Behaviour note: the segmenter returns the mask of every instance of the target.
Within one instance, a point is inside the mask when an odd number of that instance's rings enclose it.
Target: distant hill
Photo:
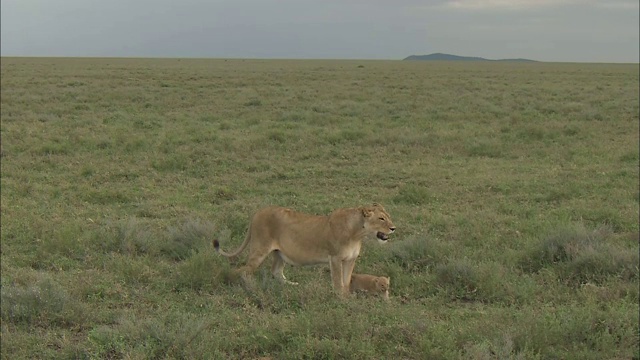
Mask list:
[[[412,55],[402,60],[435,61],[498,61],[521,62],[538,62],[533,60],[519,58],[515,59],[500,59],[496,60],[488,59],[480,57],[474,57],[460,56],[448,54],[440,53],[435,53],[428,55]]]

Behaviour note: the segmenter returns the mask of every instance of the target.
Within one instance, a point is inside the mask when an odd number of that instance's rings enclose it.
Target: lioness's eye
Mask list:
[[[384,221],[384,219],[385,218],[381,217],[378,219]]]

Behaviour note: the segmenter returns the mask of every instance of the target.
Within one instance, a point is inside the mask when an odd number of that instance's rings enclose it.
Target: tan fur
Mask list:
[[[268,207],[260,210],[252,217],[244,243],[235,251],[230,253],[220,250],[218,240],[213,241],[214,246],[218,252],[227,257],[236,257],[247,247],[249,252],[246,265],[238,270],[246,274],[252,274],[270,253],[272,255],[273,263],[270,271],[277,278],[289,283],[283,273],[284,264],[297,265],[311,265],[329,263],[334,288],[340,295],[348,295],[352,272],[361,247],[362,240],[367,237],[378,238],[380,242],[386,242],[389,236],[395,229],[389,215],[380,204],[365,207],[336,209],[327,216],[311,215],[280,207]]]
[[[350,289],[351,292],[364,291],[369,293],[381,295],[384,299],[389,300],[390,277],[379,277],[371,275],[365,274],[357,274],[353,273],[351,278]]]

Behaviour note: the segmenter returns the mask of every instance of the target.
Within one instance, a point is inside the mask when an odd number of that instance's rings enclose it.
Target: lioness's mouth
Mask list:
[[[376,235],[378,239],[386,241],[389,239],[389,236],[381,232],[377,232],[377,234]]]

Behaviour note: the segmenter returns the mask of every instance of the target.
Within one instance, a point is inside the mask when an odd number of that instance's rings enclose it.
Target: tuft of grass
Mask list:
[[[387,261],[398,265],[404,272],[417,273],[428,271],[443,262],[452,255],[454,250],[452,245],[444,241],[438,239],[432,236],[415,236],[400,242],[392,244],[390,251],[386,252]]]
[[[273,131],[269,133],[267,138],[272,142],[279,143],[285,143],[289,138],[289,137],[285,132],[281,131]]]
[[[259,99],[250,99],[252,100],[248,100],[244,105],[248,107],[257,107],[262,105],[262,101]]]
[[[599,284],[603,283],[610,277],[619,278],[628,281],[637,281],[639,278],[639,271],[638,266],[640,261],[638,252],[610,245],[598,245],[596,246],[588,246],[580,249],[562,269],[563,276],[571,283],[578,283],[582,284],[592,282]]]
[[[639,256],[637,252],[613,243],[611,239],[613,234],[609,228],[603,227],[591,231],[581,224],[570,226],[562,227],[552,231],[546,236],[533,245],[529,250],[525,252],[520,261],[520,267],[524,270],[530,272],[536,272],[549,267],[555,268],[558,274],[566,281],[573,284],[579,284],[589,282],[601,283],[610,277],[617,277],[627,280],[638,279],[638,270]]]
[[[520,264],[523,269],[530,272],[536,272],[546,266],[568,261],[578,253],[581,249],[602,241],[602,232],[590,232],[583,226],[557,228],[544,237],[521,259]]]
[[[170,227],[168,230],[168,238],[160,250],[160,253],[169,258],[175,260],[183,260],[187,258],[193,253],[210,247],[211,240],[216,234],[216,227],[211,223],[196,219],[189,219],[177,227]]]
[[[34,151],[38,155],[45,155],[43,156],[52,155],[66,155],[70,153],[71,149],[71,145],[66,142],[60,143],[53,143],[45,144]]]
[[[175,276],[175,289],[182,291],[187,290],[211,292],[223,285],[236,283],[238,281],[237,274],[231,270],[227,261],[221,262],[213,258],[216,256],[212,248],[210,251],[196,254],[190,257],[178,266]]]
[[[218,188],[215,192],[215,198],[221,200],[233,200],[235,197],[234,193],[232,189],[227,187],[220,187],[222,188]]]
[[[638,152],[634,151],[630,151],[632,152],[628,152],[620,156],[619,160],[622,162],[628,162],[638,164],[640,155]]]
[[[150,254],[156,251],[156,245],[158,237],[149,227],[136,218],[130,218],[109,227],[104,235],[105,239],[99,243],[103,251],[108,252],[113,252],[135,256],[137,255]]]
[[[542,358],[537,353],[528,349],[517,349],[512,335],[507,333],[505,333],[502,338],[498,338],[494,340],[490,340],[477,343],[471,343],[465,344],[463,353],[465,358],[481,360],[486,360],[509,359],[515,360],[536,359]]]
[[[186,155],[179,153],[172,153],[161,159],[156,160],[151,164],[154,169],[161,172],[180,172],[188,170],[190,163]]]
[[[425,205],[436,201],[435,196],[429,191],[427,187],[423,186],[415,185],[407,184],[409,185],[403,185],[399,190],[397,195],[392,199],[396,203],[414,205]]]
[[[58,326],[81,325],[88,317],[83,306],[74,299],[57,283],[49,279],[43,279],[32,285],[25,286],[14,284],[3,284],[1,291],[1,315],[3,323],[8,323],[16,325],[35,326]]]
[[[472,140],[474,141],[468,141],[465,145],[465,149],[468,156],[475,157],[499,158],[504,157],[508,154],[501,144],[496,142],[496,140],[491,141],[487,140],[477,139]]]
[[[156,257],[162,257],[176,261],[183,260],[209,246],[212,238],[215,234],[215,226],[211,223],[196,219],[187,219],[177,226],[170,226],[166,230],[154,229],[148,224],[137,218],[132,217],[107,227],[95,240],[102,251],[134,256],[141,256],[146,255]]]
[[[496,303],[509,304],[523,304],[530,303],[535,291],[535,284],[532,279],[517,276],[512,269],[507,268],[498,263],[486,261],[476,262],[464,258],[462,259],[450,259],[434,268],[435,277],[434,285],[438,287],[442,294],[452,300],[458,300],[468,302]]]
[[[452,260],[446,263],[438,265],[434,270],[436,275],[436,284],[445,290],[448,295],[454,299],[465,300],[472,300],[476,299],[481,275],[479,274],[477,266],[472,265],[468,259],[461,259],[459,260]]]
[[[530,142],[538,142],[543,140],[549,136],[547,132],[544,128],[537,126],[531,126],[526,128],[519,131],[516,137],[521,141]]]
[[[610,358],[632,358],[638,355],[637,306],[629,304],[608,310],[598,309],[592,309],[587,305],[563,305],[556,308],[548,308],[537,310],[526,310],[518,315],[517,322],[521,325],[516,329],[510,329],[513,339],[515,349],[528,349],[536,353],[541,358],[555,358],[570,351],[573,357],[581,359],[600,359],[599,353],[606,348],[610,349]]]
[[[167,314],[158,318],[144,318],[140,319],[133,316],[123,319],[114,326],[100,326],[93,329],[89,332],[89,340],[91,344],[90,355],[97,358],[120,358],[126,355],[138,358],[179,358],[188,357],[184,352],[196,338],[206,331],[211,331],[212,327],[207,321],[194,315],[184,316],[169,311]]]

